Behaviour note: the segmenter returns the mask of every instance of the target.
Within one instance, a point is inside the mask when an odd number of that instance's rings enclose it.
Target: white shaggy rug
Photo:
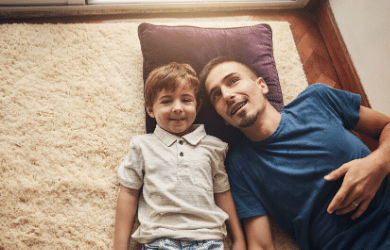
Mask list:
[[[118,166],[127,153],[129,140],[134,135],[144,133],[145,129],[143,102],[142,57],[137,32],[138,23],[103,23],[99,24],[0,24],[0,250],[23,249],[110,249],[113,245],[114,222],[118,185],[116,173]],[[285,100],[287,103],[306,87],[307,83],[288,22],[268,22],[273,29],[274,53]],[[275,226],[275,243],[278,249],[297,249],[295,243]],[[210,23],[185,23],[197,26],[214,27],[226,27],[252,25],[257,23],[242,22],[228,23],[218,21]],[[133,241],[130,248],[137,248]]]

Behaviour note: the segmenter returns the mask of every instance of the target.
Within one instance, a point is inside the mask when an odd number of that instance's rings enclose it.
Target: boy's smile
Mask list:
[[[147,107],[148,114],[153,118],[155,118],[158,125],[165,130],[175,135],[182,136],[190,132],[190,128],[195,120],[198,111],[195,90],[188,83],[181,79],[175,90],[171,91],[163,89],[158,93],[152,107]]]

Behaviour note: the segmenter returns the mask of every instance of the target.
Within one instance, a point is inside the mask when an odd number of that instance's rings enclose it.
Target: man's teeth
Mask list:
[[[231,111],[231,115],[233,115],[242,107],[247,103],[245,102],[242,103],[238,105]]]

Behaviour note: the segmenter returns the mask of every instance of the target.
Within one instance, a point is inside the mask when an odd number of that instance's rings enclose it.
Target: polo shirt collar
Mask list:
[[[206,135],[205,128],[204,130],[204,125],[200,124],[194,124],[191,126],[192,130],[193,131],[183,136],[182,138],[192,145],[195,145],[199,143],[201,139],[203,139]],[[156,129],[155,129],[154,133],[165,145],[169,147],[170,146],[177,140],[182,137],[180,137],[175,135],[168,132],[163,129],[158,125],[156,125]]]

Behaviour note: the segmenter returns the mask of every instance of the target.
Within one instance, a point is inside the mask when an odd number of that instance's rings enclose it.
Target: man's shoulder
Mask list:
[[[325,84],[321,83],[316,83],[314,84],[313,84],[307,87],[307,89],[317,91],[315,92],[322,91],[329,91],[327,90],[331,89],[331,87]]]
[[[337,105],[342,105],[347,104],[352,102],[356,102],[360,105],[360,96],[356,94],[342,90],[331,87],[325,84],[320,83],[316,83],[306,88],[296,99],[297,103],[303,102],[301,101],[305,100],[309,100],[317,104],[322,103],[327,107]]]
[[[307,108],[307,103],[315,104],[315,106],[320,102],[321,102],[325,99],[327,99],[327,97],[332,89],[330,86],[323,84],[319,83],[315,83],[315,84],[309,86],[296,97],[293,101],[286,105],[283,109],[286,113],[289,110],[299,109],[301,111],[302,108]]]
[[[314,84],[309,86],[298,96],[303,96],[307,95],[311,96],[315,93],[316,94],[322,95],[321,94],[331,91],[332,88],[329,86],[325,84],[320,83],[316,83]]]
[[[245,167],[249,162],[248,158],[250,158],[249,154],[252,150],[249,149],[249,143],[244,139],[243,139],[231,146],[228,151],[225,162],[225,166],[230,179],[235,179],[239,178],[242,174],[243,168],[245,169]]]
[[[234,161],[238,159],[243,159],[246,154],[249,153],[249,142],[245,139],[243,139],[231,146],[230,147],[227,155],[227,159],[230,161]]]

